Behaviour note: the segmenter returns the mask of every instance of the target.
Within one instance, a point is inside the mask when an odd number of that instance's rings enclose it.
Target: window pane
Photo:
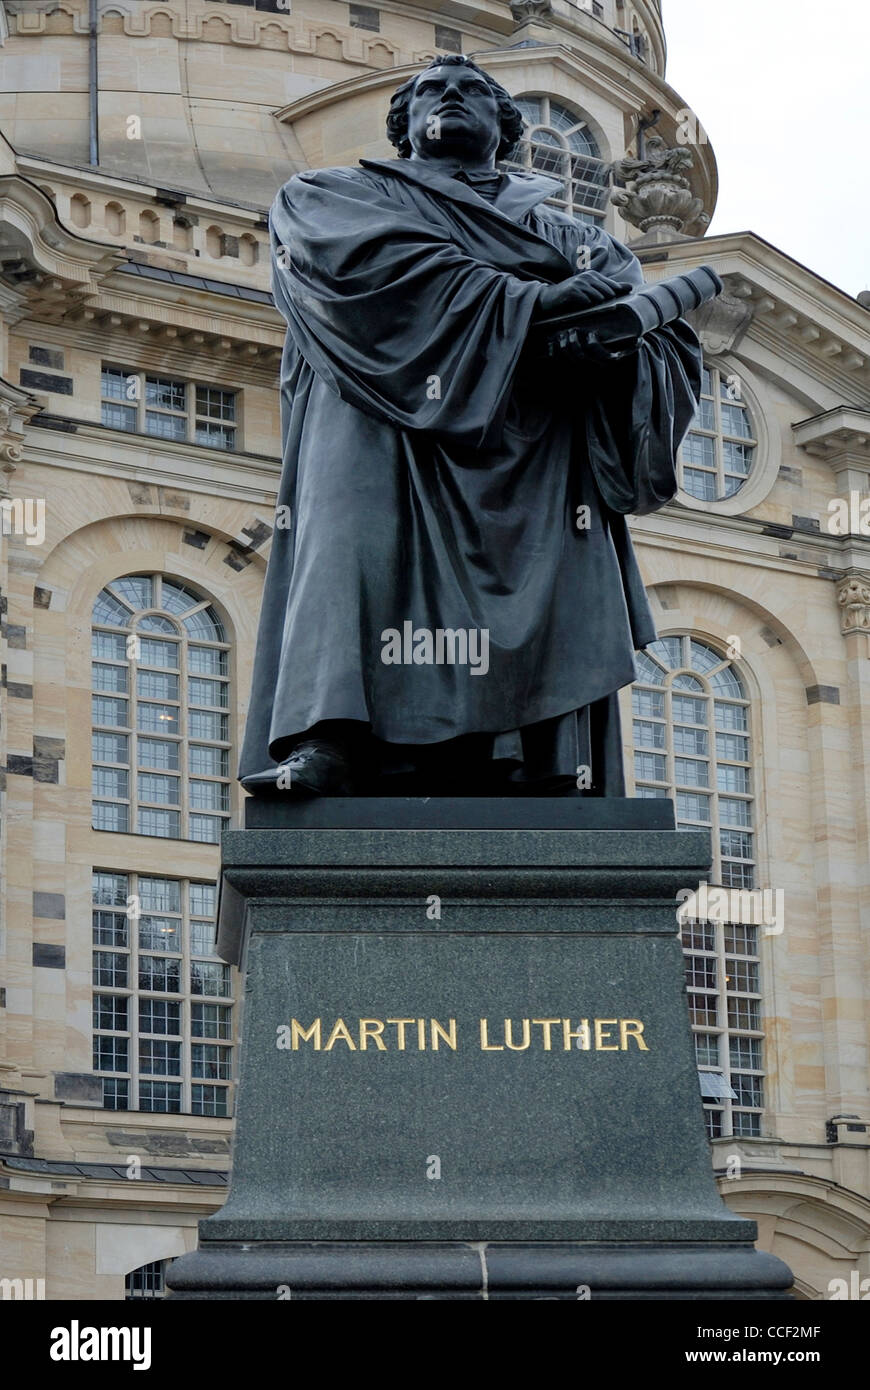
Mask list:
[[[160,913],[181,913],[181,885],[179,880],[144,876],[139,878],[139,895],[142,906],[147,910]]]
[[[748,768],[719,764],[717,764],[717,783],[719,791],[746,793],[750,791],[749,780],[749,772]]]
[[[175,440],[182,440],[186,438],[187,423],[185,417],[165,414],[152,411],[146,411],[146,432],[152,435]]]
[[[94,767],[92,774],[92,791],[94,796],[124,798],[128,797],[128,772],[124,770],[101,767]]]
[[[92,716],[94,724],[121,727],[126,727],[128,723],[128,706],[129,702],[125,699],[114,698],[105,696],[92,696]]]
[[[137,429],[137,407],[133,405],[124,405],[104,401],[101,406],[101,422],[104,427],[134,433]]]
[[[139,918],[139,948],[155,951],[181,952],[181,920],[172,918],[149,915]]]
[[[179,1083],[152,1081],[143,1082],[139,1085],[140,1110],[155,1113],[181,1112],[181,1087]]]
[[[731,760],[748,761],[749,743],[747,736],[733,734],[717,733],[716,740],[717,757]]]
[[[205,421],[197,420],[195,431],[195,443],[206,447],[232,450],[235,446],[235,431],[233,427]]]
[[[638,675],[638,680],[651,685],[660,686],[664,684],[665,676],[662,668],[644,652],[638,652],[635,657]]]
[[[204,609],[183,619],[184,624],[191,636],[207,640],[224,641],[224,634],[222,625],[213,609]]]
[[[635,752],[635,777],[642,780],[663,781],[667,779],[667,760],[665,756],[659,754]]]
[[[665,697],[664,692],[656,691],[650,691],[634,687],[632,691],[632,701],[634,714],[642,716],[664,717],[665,707]]]
[[[193,1084],[192,1089],[192,1113],[207,1116],[228,1116],[227,1087]]]
[[[178,664],[178,643],[154,638],[141,638],[139,661],[144,665],[177,668]]]
[[[180,822],[179,811],[165,811],[148,808],[140,808],[138,812],[138,834],[166,838],[180,838]]]
[[[125,627],[129,625],[131,615],[130,610],[120,603],[105,588],[99,595],[95,603],[92,615],[94,622],[115,626]]]
[[[175,959],[144,955],[139,957],[138,981],[140,989],[153,992],[180,993],[180,974],[181,962]]]
[[[181,1044],[176,1042],[144,1040],[139,1042],[139,1066],[140,1072],[151,1074],[176,1076],[181,1074]]]
[[[105,632],[94,630],[92,634],[92,657],[114,660],[125,661],[127,656],[126,649],[126,639],[122,634]]]
[[[195,994],[217,996],[226,996],[230,994],[230,983],[229,966],[198,962],[191,962],[191,993]]]
[[[217,886],[213,884],[191,883],[189,887],[189,897],[190,911],[192,915],[213,917],[216,911],[217,901]]]
[[[127,678],[128,674],[126,666],[108,665],[97,663],[92,663],[92,686],[93,690],[127,692]]]
[[[178,733],[179,711],[177,707],[161,704],[151,704],[143,702],[137,705],[137,725],[138,729],[145,732],[168,733]]]
[[[717,729],[728,730],[744,730],[748,728],[748,711],[745,706],[735,705],[718,700],[714,702],[715,712],[715,721]]]
[[[190,745],[189,750],[189,772],[195,774],[228,777],[229,773],[229,759],[228,750],[215,747],[198,745]]]
[[[181,1035],[181,1006],[179,1002],[146,998],[139,1001],[139,1031],[143,1034],[158,1034]]]
[[[676,812],[678,820],[688,820],[706,822],[710,822],[710,797],[705,795],[679,791],[676,795]]]
[[[93,1071],[114,1071],[125,1072],[129,1070],[128,1059],[128,1038],[123,1038],[98,1035],[93,1038]]]
[[[665,734],[665,725],[661,723],[656,723],[635,719],[633,723],[634,737],[634,743],[641,747],[655,748],[659,749],[666,747]]]
[[[173,742],[140,737],[138,741],[138,766],[160,769],[178,770],[179,764],[180,744]]]
[[[195,1003],[191,1003],[191,1032],[193,1037],[215,1037],[230,1040],[232,1033],[231,1007],[224,1005]]]
[[[224,681],[213,680],[191,677],[188,682],[188,702],[192,705],[227,707],[228,703],[228,684]]]
[[[724,938],[725,950],[730,954],[755,955],[757,951],[757,926],[747,923],[725,923],[724,928]]]
[[[227,823],[216,817],[207,816],[196,814],[190,814],[189,818],[190,826],[189,838],[193,841],[205,843],[219,843],[221,833]]]
[[[215,955],[216,925],[212,922],[191,922],[190,927],[190,950],[193,955],[202,956]]]
[[[123,833],[127,833],[129,817],[129,806],[124,803],[111,803],[95,801],[92,804],[92,828],[96,830]]]
[[[675,780],[678,785],[701,786],[705,787],[709,785],[709,769],[707,763],[701,761],[678,757],[675,760]]]
[[[228,719],[226,715],[197,710],[190,710],[188,717],[188,733],[192,738],[203,739],[210,739],[223,742],[228,741]]]
[[[707,724],[707,701],[688,696],[675,694],[672,698],[672,709],[674,719],[684,723]]]
[[[146,670],[139,670],[137,674],[137,694],[141,697],[169,701],[178,699],[179,683],[179,675]]]
[[[719,1066],[719,1051],[718,1036],[714,1034],[700,1033],[694,1033],[694,1040],[697,1065]]]
[[[193,1076],[211,1079],[230,1079],[230,1054],[228,1049],[212,1044],[192,1044],[191,1049],[191,1067]]]
[[[141,802],[179,804],[180,795],[179,790],[180,782],[178,777],[174,777],[148,773],[140,773],[138,777],[138,797]]]
[[[145,397],[146,403],[164,409],[179,411],[184,411],[186,406],[186,390],[184,382],[153,376],[145,376]]]
[[[129,761],[128,742],[128,735],[96,732],[92,736],[92,757],[95,762],[127,763]]]
[[[733,858],[748,859],[753,858],[753,837],[751,833],[727,830],[720,830],[720,837],[721,854]]]
[[[235,419],[235,392],[207,386],[196,386],[196,414],[217,419],[231,421]]]
[[[706,729],[692,728],[676,724],[673,731],[674,748],[677,753],[691,754],[703,756],[708,754],[708,737]]]
[[[112,953],[104,951],[95,951],[93,955],[93,984],[117,988],[126,988],[128,984],[128,956],[124,954]]]
[[[188,651],[188,670],[192,673],[208,675],[226,675],[228,670],[227,652],[218,649],[191,645]]]
[[[93,1027],[98,1030],[126,1031],[128,1027],[128,998],[124,996],[101,994],[96,994],[93,1000]],[[752,1065],[747,1062],[743,1065]]]
[[[123,1110],[128,1108],[129,1081],[121,1079],[103,1079],[103,1108],[110,1110]]]
[[[229,786],[223,783],[191,780],[190,785],[190,804],[193,808],[229,811]]]
[[[126,907],[129,888],[129,880],[127,875],[95,871],[92,876],[92,889],[93,901],[98,904],[107,906],[116,905]]]

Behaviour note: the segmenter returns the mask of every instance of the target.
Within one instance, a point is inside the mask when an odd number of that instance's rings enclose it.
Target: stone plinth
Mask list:
[[[705,878],[711,856],[707,833],[676,833],[669,803],[577,800],[481,801],[315,802],[251,806],[259,826],[224,836],[220,948],[224,958],[241,960],[247,976],[236,1137],[230,1197],[221,1212],[201,1223],[199,1251],[174,1263],[169,1276],[175,1297],[575,1298],[587,1286],[591,1297],[780,1298],[792,1280],[784,1264],[754,1250],[755,1225],[728,1212],[714,1188],[689,1026],[675,913],[677,892]]]

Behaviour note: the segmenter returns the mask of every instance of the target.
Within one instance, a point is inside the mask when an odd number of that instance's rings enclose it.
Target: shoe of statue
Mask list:
[[[288,758],[280,764],[242,779],[242,786],[254,795],[339,796],[352,796],[355,790],[353,770],[345,749],[337,744],[321,740],[307,740],[296,746]]]

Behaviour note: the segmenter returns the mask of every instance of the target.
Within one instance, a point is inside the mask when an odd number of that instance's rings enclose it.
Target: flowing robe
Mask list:
[[[283,464],[240,773],[250,774],[287,755],[294,739],[322,720],[361,720],[384,750],[384,768],[407,745],[434,745],[472,734],[492,735],[492,758],[513,760],[520,777],[570,776],[590,761],[597,794],[623,790],[616,692],[635,678],[634,652],[656,637],[627,529],[625,514],[652,512],[675,495],[675,456],[699,398],[701,358],[697,337],[683,320],[651,334],[631,357],[599,365],[566,352],[550,359],[530,329],[542,288],[576,274],[588,247],[591,268],[630,283],[643,283],[637,258],[605,232],[541,204],[558,185],[539,175],[509,175],[493,203],[431,164],[401,159],[300,173],[283,186],[271,210],[274,295],[288,326],[281,378]],[[488,666],[428,664],[420,642],[410,660],[384,660],[388,632],[407,633],[450,629],[487,634]]]

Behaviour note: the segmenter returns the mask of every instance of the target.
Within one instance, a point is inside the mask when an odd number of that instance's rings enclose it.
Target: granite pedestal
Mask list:
[[[670,802],[566,799],[249,802],[249,828],[224,835],[219,951],[247,971],[231,1191],[224,1209],[201,1223],[199,1250],[174,1262],[168,1279],[174,1298],[463,1299],[749,1299],[785,1297],[792,1278],[780,1260],[754,1250],[755,1224],[730,1213],[715,1189],[689,1026],[675,896],[708,876],[711,846],[706,832],[675,832]]]

